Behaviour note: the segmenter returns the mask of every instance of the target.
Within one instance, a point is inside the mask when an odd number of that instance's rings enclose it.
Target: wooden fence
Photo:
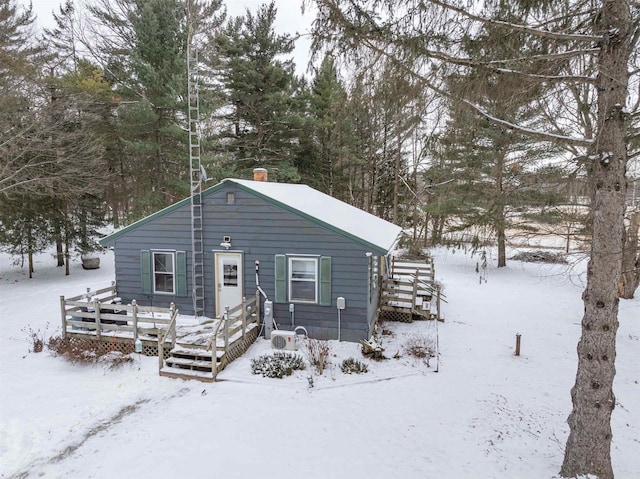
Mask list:
[[[103,335],[125,337],[135,340],[141,338],[147,341],[156,341],[159,335],[177,317],[178,311],[173,303],[167,308],[138,305],[134,299],[129,306],[118,302],[114,283],[109,287],[96,290],[87,289],[86,293],[70,298],[60,297],[60,302],[62,326],[62,335],[64,339],[70,334],[80,334],[96,336],[100,340]]]

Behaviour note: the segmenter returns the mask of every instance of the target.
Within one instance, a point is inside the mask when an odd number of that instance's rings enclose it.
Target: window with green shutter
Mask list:
[[[331,257],[326,257],[275,255],[275,303],[282,303],[290,302],[297,303],[308,303],[331,306]]]
[[[177,296],[188,297],[189,295],[187,288],[187,259],[185,251],[159,251],[141,250],[140,254],[141,276],[141,290],[142,294],[172,294]]]

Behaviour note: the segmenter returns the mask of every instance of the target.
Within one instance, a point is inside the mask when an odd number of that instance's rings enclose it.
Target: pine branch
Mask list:
[[[525,134],[531,137],[550,142],[574,145],[585,147],[591,146],[593,141],[588,139],[543,132],[534,130],[515,124],[492,115],[479,105],[465,99],[459,99],[465,104],[473,109],[489,120],[506,127]],[[416,72],[411,68],[379,47],[371,43],[370,40],[364,40],[367,47],[379,53],[413,77],[420,81],[427,87],[433,91],[448,98],[457,99],[450,93],[435,85],[422,75]]]
[[[439,6],[447,10],[452,11],[465,17],[483,24],[498,27],[530,34],[538,37],[564,41],[595,42],[600,42],[604,39],[602,36],[570,34],[556,32],[529,27],[523,25],[488,19],[484,17],[474,14],[469,11],[438,0],[427,0],[433,4]]]

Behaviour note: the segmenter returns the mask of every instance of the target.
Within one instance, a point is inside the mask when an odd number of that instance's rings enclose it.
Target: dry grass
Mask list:
[[[422,335],[413,335],[408,338],[404,348],[407,354],[416,358],[424,360],[429,367],[430,358],[435,357],[436,348],[435,340],[430,337]]]
[[[106,349],[97,343],[92,341],[80,340],[58,336],[54,336],[47,341],[47,346],[55,355],[60,356],[73,363],[84,364],[107,364],[112,370],[134,361],[132,357],[116,350],[114,347]]]
[[[305,345],[307,352],[309,361],[316,370],[319,375],[322,375],[329,363],[330,347],[330,342],[309,338],[305,341]]]

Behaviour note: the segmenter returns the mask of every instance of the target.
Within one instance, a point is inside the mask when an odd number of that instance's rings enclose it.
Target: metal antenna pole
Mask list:
[[[203,206],[202,201],[203,173],[200,152],[199,113],[199,96],[198,53],[191,25],[189,29],[187,52],[188,100],[189,150],[190,172],[191,212],[192,256],[192,293],[194,313],[196,317],[203,316],[205,311],[204,262],[203,235]],[[190,7],[188,14],[188,22],[191,23]]]

